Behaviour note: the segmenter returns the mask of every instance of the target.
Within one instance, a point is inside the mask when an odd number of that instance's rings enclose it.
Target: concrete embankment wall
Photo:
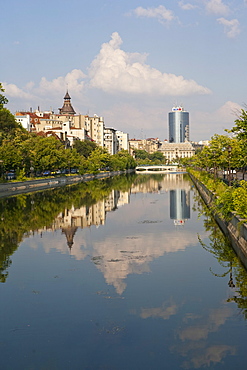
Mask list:
[[[130,173],[135,171],[130,169],[131,170],[121,171],[103,172],[95,175],[93,174],[77,175],[65,176],[49,178],[44,178],[35,180],[31,180],[23,182],[12,182],[0,184],[0,197],[4,197],[11,196],[16,194],[27,193],[34,191],[46,190],[51,188],[58,187],[66,185],[70,185],[81,182],[86,182],[95,179],[102,179],[112,177],[117,175]]]
[[[217,223],[224,234],[228,237],[231,242],[233,248],[238,256],[247,270],[247,224],[242,221],[237,215],[231,213],[231,217],[230,221],[223,220],[213,209],[212,211],[213,215]],[[197,179],[193,175],[189,174],[192,180],[205,203],[209,208],[211,208],[216,197],[213,193],[206,188],[204,184],[203,184]]]

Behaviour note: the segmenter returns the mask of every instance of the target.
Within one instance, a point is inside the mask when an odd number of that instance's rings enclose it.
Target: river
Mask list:
[[[187,174],[117,176],[113,179],[97,180],[86,183],[0,199],[1,217],[0,224],[1,334],[1,369],[8,370],[32,369],[65,370],[104,369],[111,370],[216,369],[233,370],[246,368],[247,274],[229,244],[211,217]]]

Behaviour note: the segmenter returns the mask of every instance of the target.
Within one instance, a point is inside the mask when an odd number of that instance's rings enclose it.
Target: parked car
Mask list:
[[[228,175],[229,174],[229,170],[224,170],[223,173],[224,175]],[[236,174],[236,170],[231,170],[230,173],[232,174]]]
[[[11,180],[16,179],[16,175],[15,171],[10,171],[6,173],[5,176],[6,180]]]
[[[50,170],[46,170],[44,171],[43,172],[43,176],[46,176],[51,175],[51,171]]]

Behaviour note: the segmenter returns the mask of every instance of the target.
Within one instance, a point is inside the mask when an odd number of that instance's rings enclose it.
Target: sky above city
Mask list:
[[[76,113],[103,116],[106,126],[129,133],[130,138],[143,139],[156,136],[162,141],[168,138],[168,113],[175,105],[182,105],[190,114],[190,137],[191,141],[208,140],[215,134],[225,134],[224,130],[232,127],[239,111],[247,105],[246,84],[247,66],[246,30],[247,0],[169,0],[165,1],[147,0],[49,0],[8,0],[1,3],[0,21],[1,39],[0,80],[5,88],[5,94],[9,101],[6,107],[13,113],[32,109],[53,110],[56,114],[62,106],[65,94],[68,89]]]

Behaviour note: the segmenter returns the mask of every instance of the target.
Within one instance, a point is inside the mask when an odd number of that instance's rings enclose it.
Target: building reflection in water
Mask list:
[[[90,206],[83,206],[79,208],[71,207],[73,208],[67,209],[67,208],[56,217],[50,227],[38,231],[41,232],[50,230],[50,231],[61,230],[66,237],[68,246],[70,251],[74,243],[73,239],[78,228],[84,229],[93,225],[97,226],[105,224],[106,213],[113,211],[122,206],[129,203],[129,192],[123,192],[116,190],[112,190],[108,197]]]
[[[74,243],[74,237],[78,228],[83,229],[93,225],[97,226],[104,225],[106,220],[106,214],[113,211],[130,202],[130,194],[145,193],[151,193],[170,192],[170,217],[174,222],[175,225],[184,225],[185,221],[190,218],[190,193],[191,185],[189,181],[185,178],[183,174],[169,174],[165,175],[162,175],[158,182],[156,178],[151,176],[144,182],[133,184],[129,191],[112,190],[110,194],[106,198],[99,201],[95,204],[78,208],[73,207],[69,209],[65,208],[63,212],[59,213],[50,226],[40,230],[41,236],[43,231],[49,231],[61,230],[67,240],[67,244],[70,250]]]
[[[170,217],[173,221],[174,219],[174,224],[175,226],[184,225],[185,221],[189,219],[190,219],[190,193],[188,190],[180,189],[176,189],[174,190],[170,190]]]

